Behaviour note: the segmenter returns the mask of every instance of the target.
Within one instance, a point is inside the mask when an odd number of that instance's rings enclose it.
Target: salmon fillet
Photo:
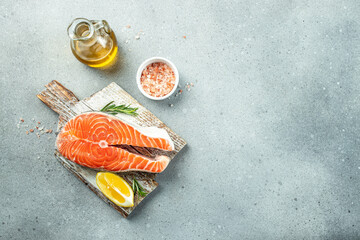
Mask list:
[[[69,120],[60,132],[57,138],[56,143],[58,150],[63,156],[76,163],[90,168],[107,170],[116,172],[129,171],[140,171],[158,173],[163,171],[167,166],[170,160],[169,157],[161,155],[154,158],[147,157],[133,153],[119,147],[117,145],[128,145],[140,147],[147,147],[170,151],[174,150],[174,145],[166,130],[153,127],[146,128],[136,127],[130,125],[113,116],[102,113],[93,112],[81,114]]]

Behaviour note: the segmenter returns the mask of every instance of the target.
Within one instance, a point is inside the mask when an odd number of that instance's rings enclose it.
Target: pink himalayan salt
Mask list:
[[[156,62],[148,65],[143,71],[140,80],[141,85],[144,91],[151,96],[156,97],[162,97],[167,95],[171,92],[175,85],[175,75],[173,70],[165,63],[160,62]]]

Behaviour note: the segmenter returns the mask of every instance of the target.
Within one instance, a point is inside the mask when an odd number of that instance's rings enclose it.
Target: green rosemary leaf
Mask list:
[[[138,193],[141,197],[145,197],[148,193],[144,191],[144,189],[142,187],[134,177],[133,182],[133,184],[132,184],[134,192],[134,194]]]
[[[134,195],[136,193],[135,184],[134,180],[132,183],[132,188],[134,192]]]
[[[100,111],[109,113],[110,114],[115,115],[119,113],[122,113],[134,116],[135,116],[139,115],[135,112],[139,109],[137,108],[131,108],[130,105],[122,105],[116,106],[115,104],[111,104],[115,101],[112,101],[103,107]]]
[[[107,107],[110,107],[108,106],[114,102],[115,101],[112,101],[110,102],[101,109],[100,111],[103,111],[107,109]]]

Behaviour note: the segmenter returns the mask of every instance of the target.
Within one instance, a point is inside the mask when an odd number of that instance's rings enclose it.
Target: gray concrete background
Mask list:
[[[0,239],[301,239],[360,239],[360,138],[360,109],[359,98],[360,50],[359,1],[205,1],[17,1],[3,0],[0,4],[2,32],[0,65],[1,87],[1,112]],[[95,195],[53,158],[55,134],[38,137],[34,134],[26,135],[24,126],[16,127],[21,116],[32,127],[32,117],[43,126],[54,128],[57,116],[34,96],[52,79],[57,79],[82,99],[115,81],[186,140],[189,145],[157,179],[161,186],[128,218],[124,219]],[[120,49],[119,67],[111,71],[103,71],[89,68],[77,61],[70,51],[66,28],[73,18],[82,16],[91,19],[107,19],[116,34]],[[161,56],[171,59],[179,69],[182,87],[187,82],[194,82],[194,88],[177,98],[159,102],[150,101],[141,95],[136,86],[135,77],[137,68],[142,61],[153,56]],[[138,41],[133,38],[141,29],[144,33]],[[123,29],[128,23],[132,29]]]

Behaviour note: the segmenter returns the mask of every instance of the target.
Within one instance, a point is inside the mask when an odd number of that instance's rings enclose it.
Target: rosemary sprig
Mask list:
[[[104,106],[100,111],[102,112],[106,112],[110,114],[115,115],[119,113],[122,113],[134,116],[135,116],[139,115],[136,113],[136,110],[139,108],[131,108],[130,105],[121,105],[117,106],[114,104],[112,103],[115,101],[111,101],[111,102]]]
[[[132,187],[135,195],[137,192],[141,197],[145,197],[148,193],[144,192],[144,190],[135,178],[133,180]]]

